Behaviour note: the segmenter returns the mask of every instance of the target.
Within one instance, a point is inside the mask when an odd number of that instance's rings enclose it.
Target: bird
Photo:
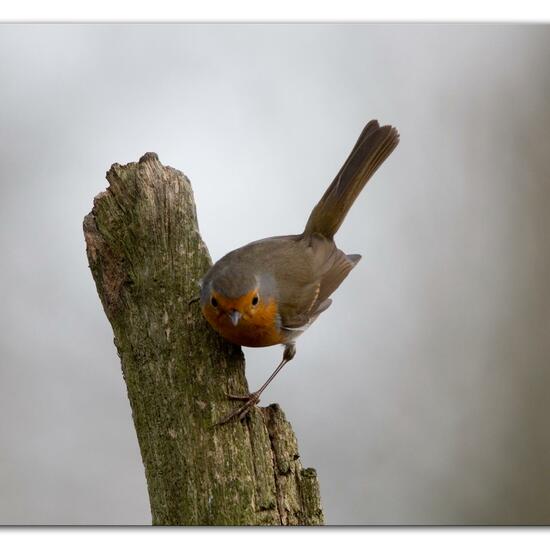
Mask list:
[[[360,254],[347,254],[337,247],[334,237],[351,207],[369,179],[398,145],[400,137],[397,129],[389,125],[380,126],[377,120],[371,120],[364,128],[345,162],[311,213],[301,234],[270,237],[252,242],[226,254],[209,269],[200,281],[200,306],[203,315],[212,328],[228,341],[241,346],[264,347],[282,344],[284,348],[282,360],[271,375],[259,389],[247,395],[226,394],[229,399],[242,401],[241,405],[215,424],[222,425],[236,418],[243,420],[258,402],[262,393],[284,366],[296,356],[296,341],[332,304],[331,296],[362,258]]]

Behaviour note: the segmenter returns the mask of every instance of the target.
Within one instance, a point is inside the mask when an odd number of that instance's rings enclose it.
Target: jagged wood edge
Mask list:
[[[95,198],[93,210],[84,218],[84,230],[90,267],[106,314],[112,325],[125,379],[146,472],[153,522],[157,524],[182,524],[317,525],[323,523],[318,481],[314,469],[302,469],[295,436],[278,405],[256,408],[245,423],[236,423],[212,431],[211,426],[215,416],[223,414],[235,405],[227,402],[221,388],[238,393],[247,391],[243,358],[239,351],[214,334],[204,322],[197,307],[187,303],[194,297],[189,290],[212,262],[199,232],[193,195],[189,180],[180,172],[161,164],[156,153],[147,153],[138,162],[122,166],[114,164],[106,175],[111,186]],[[195,341],[205,344],[206,352],[198,361],[219,362],[224,368],[210,369],[209,373],[219,388],[200,402],[198,414],[207,417],[208,422],[198,424],[204,433],[198,438],[208,449],[208,440],[214,441],[218,449],[207,470],[211,473],[194,478],[188,471],[186,481],[204,481],[192,491],[197,497],[193,500],[183,498],[185,491],[172,488],[168,476],[175,473],[173,483],[180,483],[182,460],[170,459],[169,454],[160,461],[151,460],[151,455],[161,452],[172,453],[174,446],[185,454],[177,427],[157,425],[153,430],[143,418],[141,395],[127,379],[134,376],[136,360],[128,360],[133,348],[124,342],[129,320],[125,318],[125,311],[131,308],[135,285],[131,252],[120,237],[126,233],[115,222],[141,223],[127,203],[128,194],[140,203],[140,194],[153,193],[152,210],[160,199],[164,187],[164,208],[180,208],[170,203],[167,187],[174,184],[181,192],[176,195],[184,204],[188,254],[201,256],[194,272],[183,296],[178,296],[179,311]],[[235,475],[239,476],[241,487],[231,493],[228,505],[225,487],[235,482]],[[214,511],[208,509],[208,499],[220,498],[224,503]],[[226,456],[233,457],[230,468],[224,468],[223,463]],[[212,482],[211,478],[220,476],[223,482]],[[163,438],[171,441],[176,445],[164,445]],[[106,210],[112,212],[110,217],[104,215]],[[196,366],[197,358],[190,361]],[[170,223],[165,230],[170,232]]]

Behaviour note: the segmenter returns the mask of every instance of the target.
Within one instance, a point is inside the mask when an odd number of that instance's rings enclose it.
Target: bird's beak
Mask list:
[[[233,310],[228,314],[230,318],[233,325],[236,326],[237,326],[239,322],[241,317],[241,313],[237,310]]]

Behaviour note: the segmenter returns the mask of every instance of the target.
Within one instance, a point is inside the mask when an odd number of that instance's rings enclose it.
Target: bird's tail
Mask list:
[[[309,235],[315,233],[319,233],[329,238],[333,238],[344,220],[350,208],[367,182],[398,144],[399,140],[398,130],[390,126],[380,127],[376,120],[372,120],[365,127],[349,156],[332,183],[311,213],[305,229],[304,234]]]

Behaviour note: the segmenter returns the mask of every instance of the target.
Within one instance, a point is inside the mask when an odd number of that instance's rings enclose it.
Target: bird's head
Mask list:
[[[232,326],[236,327],[243,321],[253,323],[256,316],[260,314],[271,301],[271,296],[263,283],[263,277],[244,273],[236,269],[221,269],[208,272],[201,284],[201,307],[205,316],[210,322],[214,321],[218,324],[230,322]]]
[[[242,319],[249,320],[254,317],[259,305],[260,301],[259,293],[258,289],[253,289],[243,295],[235,298],[228,297],[221,293],[214,290],[210,293],[210,298],[207,304],[203,305],[203,309],[209,310],[210,315],[214,314],[218,317],[223,316],[227,316],[231,322],[233,326],[237,326]]]

